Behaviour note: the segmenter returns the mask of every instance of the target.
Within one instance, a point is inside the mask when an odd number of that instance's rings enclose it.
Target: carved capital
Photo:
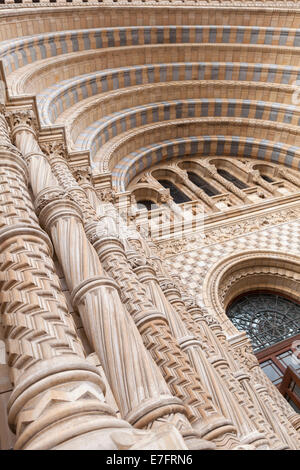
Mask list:
[[[73,170],[73,174],[76,180],[79,184],[90,184],[91,182],[91,173],[92,175],[91,168],[88,166],[83,167],[77,168]]]
[[[160,191],[159,194],[158,202],[161,203],[170,203],[172,200],[169,190],[163,190],[165,191]]]
[[[288,173],[288,170],[286,168],[278,167],[277,169],[276,167],[277,173],[278,176],[286,177]]]
[[[132,269],[135,269],[141,267],[149,266],[146,257],[145,257],[138,253],[134,251],[135,252],[126,252],[127,258],[128,261]]]
[[[10,126],[13,136],[17,132],[23,130],[29,130],[30,132],[37,133],[38,129],[37,122],[34,114],[32,110],[28,109],[13,111],[7,112],[5,116]]]
[[[187,297],[185,295],[183,299],[188,310],[189,309],[199,308],[197,303],[195,299],[192,297]]]
[[[61,141],[59,141],[55,140],[57,141],[44,142],[40,144],[41,148],[46,155],[50,157],[51,160],[57,158],[61,160],[66,160],[66,151],[64,143]]]
[[[214,327],[221,328],[221,326],[217,319],[212,315],[210,314],[206,314],[202,316],[204,317],[203,318],[206,323],[209,327]]]
[[[213,176],[217,175],[217,169],[215,165],[204,162],[202,163],[205,168],[206,169],[208,174],[213,177]]]
[[[160,279],[159,282],[161,288],[163,292],[167,293],[170,291],[174,291],[174,290],[179,293],[179,291],[175,283],[171,280],[167,278],[163,279]]]
[[[100,200],[107,203],[110,202],[115,202],[115,200],[116,196],[114,191],[110,188],[102,188],[104,189],[100,189],[96,190],[97,195]]]
[[[233,352],[234,358],[238,361],[248,369],[252,369],[253,367],[260,366],[256,357],[253,353],[253,351],[252,347],[250,343],[245,343],[247,344],[240,345],[239,347],[233,348]]]
[[[69,194],[59,187],[54,187],[56,188],[47,189],[39,193],[35,201],[35,207],[37,215],[39,215],[42,210],[43,209],[50,203],[55,201],[64,200],[70,200]]]

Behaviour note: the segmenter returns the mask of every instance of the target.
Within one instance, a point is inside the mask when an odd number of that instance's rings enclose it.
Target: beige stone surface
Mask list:
[[[0,449],[159,450],[300,449],[299,416],[262,371],[246,333],[237,329],[226,315],[229,304],[240,295],[260,290],[277,293],[299,302],[300,244],[300,139],[299,128],[300,4],[296,1],[237,2],[192,1],[87,1],[34,2],[25,0],[20,4],[7,0],[0,6],[0,180]]]

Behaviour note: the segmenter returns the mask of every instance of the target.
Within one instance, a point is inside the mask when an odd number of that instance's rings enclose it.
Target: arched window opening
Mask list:
[[[267,175],[261,173],[261,177],[266,181],[270,183],[274,182],[274,180],[270,177]]]
[[[258,351],[265,348],[269,347],[278,342],[300,333],[300,305],[284,297],[270,293],[249,293],[235,301],[228,309],[227,314],[233,323],[238,329],[245,330],[251,339],[254,351]]]
[[[246,184],[230,173],[226,170],[222,169],[217,169],[219,175],[231,182],[237,187],[240,189],[244,189],[248,187]]]
[[[192,183],[193,183],[199,187],[201,189],[209,196],[213,196],[219,194],[220,194],[219,191],[209,184],[203,179],[195,173],[189,171],[188,174],[188,176]]]
[[[299,376],[300,370],[300,360],[296,359],[294,348],[294,344],[300,344],[300,305],[293,301],[277,294],[269,293],[248,293],[239,298],[231,304],[227,311],[227,315],[238,329],[246,331],[252,343],[253,348],[262,369],[273,383],[274,385],[278,386],[284,381],[285,374],[291,372]]]
[[[158,207],[153,201],[144,199],[146,200],[140,200],[137,202],[137,206],[139,209],[143,209],[145,208],[149,211]]]
[[[190,200],[190,198],[177,188],[172,182],[168,180],[167,180],[162,179],[158,180],[161,185],[170,190],[170,194],[176,204],[178,204],[191,201]]]

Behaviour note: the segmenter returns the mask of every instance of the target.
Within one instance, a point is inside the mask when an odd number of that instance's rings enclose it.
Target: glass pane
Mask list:
[[[188,172],[188,176],[191,181],[200,188],[203,189],[208,196],[213,196],[219,194],[219,191],[209,184],[203,179],[195,173],[191,172]]]
[[[259,351],[290,337],[292,337],[300,333],[300,306],[294,302],[283,297],[274,294],[254,293],[249,293],[236,301],[228,308],[227,315],[238,329],[246,331],[250,338],[255,352]],[[282,360],[290,361],[286,355]]]
[[[234,183],[234,185],[241,189],[244,189],[248,187],[246,184],[227,171],[222,169],[218,169],[217,172],[224,178],[233,183]]]
[[[165,180],[158,180],[161,185],[170,190],[170,194],[176,204],[178,204],[191,201],[190,200],[190,198],[177,188],[171,181]]]
[[[296,362],[293,357],[293,352],[290,350],[288,350],[276,356],[285,368],[286,367],[290,366],[297,371],[300,371],[300,362],[299,360]]]
[[[146,206],[147,210],[151,210],[157,208],[157,205],[151,201],[149,200],[141,200],[139,201],[138,201],[137,205],[139,209],[144,209]]]
[[[260,364],[261,367],[266,374],[272,382],[276,385],[280,383],[282,379],[283,374],[282,373],[279,369],[271,360],[268,360]]]
[[[292,381],[289,387],[289,389],[295,393],[300,399],[300,387],[293,381]]]
[[[263,174],[261,174],[261,177],[266,181],[272,183],[274,180],[268,176]]]

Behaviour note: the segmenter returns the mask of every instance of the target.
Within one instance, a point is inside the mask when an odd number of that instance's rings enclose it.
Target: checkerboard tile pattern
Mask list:
[[[252,250],[268,250],[300,255],[300,219],[270,228],[239,237],[222,243],[213,244],[197,250],[189,251],[184,252],[167,259],[171,273],[180,277],[190,294],[196,295],[200,305],[202,302],[202,288],[204,279],[208,271],[221,260],[234,253],[242,252]]]

